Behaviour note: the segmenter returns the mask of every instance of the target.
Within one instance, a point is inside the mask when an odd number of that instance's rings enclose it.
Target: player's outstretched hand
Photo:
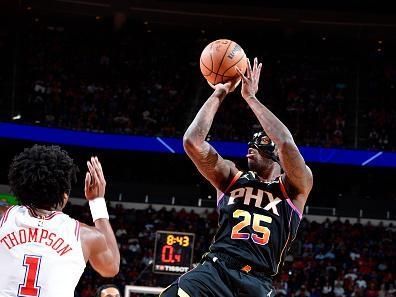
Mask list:
[[[258,90],[258,86],[262,67],[262,63],[258,63],[258,62],[257,58],[254,58],[254,62],[253,69],[251,66],[249,58],[248,60],[248,64],[247,68],[246,75],[243,74],[239,68],[237,68],[237,70],[242,80],[242,84],[241,93],[242,97],[246,100],[250,98],[255,96]]]
[[[85,181],[85,195],[87,200],[91,200],[98,197],[104,197],[105,193],[106,182],[104,176],[101,164],[96,156],[91,158],[87,163],[88,170],[86,174]]]
[[[240,83],[241,82],[241,78],[238,76],[233,79],[223,84],[224,83],[219,83],[215,85],[212,84],[208,81],[207,81],[210,86],[215,90],[223,90],[227,93],[226,94],[233,92]]]

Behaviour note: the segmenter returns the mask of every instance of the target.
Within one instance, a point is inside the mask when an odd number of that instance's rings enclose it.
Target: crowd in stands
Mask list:
[[[374,59],[367,70],[367,74],[369,83],[367,84],[364,95],[366,95],[368,100],[364,107],[363,113],[363,123],[366,127],[368,143],[367,143],[369,147],[377,149],[395,148],[394,140],[396,139],[395,127],[396,129],[396,105],[395,101],[396,89],[396,66],[394,62],[385,62],[380,59]]]
[[[396,235],[394,226],[378,226],[344,223],[337,221],[333,222],[327,221],[323,223],[308,222],[304,220],[301,225],[292,253],[286,259],[286,264],[277,280],[278,296],[335,296],[339,297],[346,296],[369,296],[373,297],[396,296],[395,269],[395,251],[394,240]]]
[[[198,59],[201,49],[214,38],[193,29],[186,32],[179,28],[162,26],[153,29],[146,24],[135,25],[115,33],[105,26],[83,26],[68,23],[51,27],[47,21],[28,28],[22,43],[23,55],[20,65],[24,70],[21,76],[20,105],[24,113],[24,119],[37,124],[74,129],[104,132],[147,135],[181,136],[200,106],[211,92],[199,73]],[[249,55],[258,55],[264,63],[260,89],[258,97],[286,123],[299,144],[313,146],[336,147],[356,147],[379,149],[395,149],[395,138],[396,112],[394,96],[394,72],[390,63],[385,63],[383,57],[367,57],[383,63],[371,63],[370,74],[359,77],[361,88],[357,87],[357,76],[368,69],[363,65],[359,73],[351,55],[331,51],[327,48],[337,48],[337,42],[318,38],[319,45],[312,45],[311,36],[297,48],[296,44],[302,36],[290,37],[289,45],[275,47],[255,43],[247,37],[234,36],[242,44]],[[259,129],[258,123],[238,93],[225,101],[215,120],[210,137],[214,139],[244,141],[251,137],[251,131]],[[362,102],[358,107],[357,95]],[[279,37],[278,43],[286,42]]]
[[[366,225],[337,221],[332,222],[328,220],[322,223],[309,222],[304,218],[299,228],[298,234],[286,259],[284,265],[274,282],[277,292],[277,296],[302,296],[311,297],[324,296],[347,297],[396,297],[396,227],[391,225]],[[119,275],[113,281],[121,287],[126,284],[132,284],[154,286],[167,286],[175,277],[159,274],[153,274],[149,265],[153,257],[155,234],[156,230],[172,230],[192,232],[196,234],[196,240],[194,254],[194,263],[199,262],[200,258],[207,250],[217,228],[217,214],[215,210],[199,214],[193,211],[168,209],[155,210],[150,206],[142,210],[124,209],[122,205],[118,205],[110,210],[112,223],[121,251],[121,266]],[[90,297],[97,286],[109,280],[102,279],[88,266],[78,286],[76,297]],[[86,206],[69,205],[67,212],[74,216],[78,214],[80,220],[90,223],[91,219]]]
[[[185,106],[192,94],[186,93],[191,87],[188,82],[189,66],[181,57],[182,45],[178,51],[166,50],[168,46],[165,41],[143,35],[146,43],[136,47],[135,41],[141,37],[132,32],[124,38],[111,40],[105,32],[99,31],[95,35],[91,30],[82,35],[77,32],[58,32],[59,28],[48,29],[33,31],[26,44],[37,44],[39,47],[30,47],[27,54],[28,58],[24,66],[27,70],[23,96],[28,100],[27,114],[29,120],[51,126],[82,130],[153,135],[178,135],[176,129],[181,124],[178,120],[186,113]],[[114,43],[114,46],[103,45],[103,40]]]

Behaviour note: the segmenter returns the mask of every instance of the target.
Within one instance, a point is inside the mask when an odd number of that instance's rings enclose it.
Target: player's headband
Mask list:
[[[277,155],[276,145],[275,144],[264,131],[262,131],[254,134],[252,140],[248,143],[248,147],[257,149],[259,151],[267,157],[278,163],[279,163],[279,159]]]

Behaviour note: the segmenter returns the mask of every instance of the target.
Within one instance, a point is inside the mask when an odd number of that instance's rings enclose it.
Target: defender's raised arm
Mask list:
[[[95,226],[91,227],[84,224],[81,230],[81,235],[83,244],[84,256],[91,264],[96,271],[105,277],[111,277],[118,274],[120,262],[120,254],[114,233],[110,223],[105,201],[104,197],[105,193],[106,183],[101,164],[97,157],[93,157],[87,163],[88,169],[85,180],[85,195],[90,204],[91,212]]]

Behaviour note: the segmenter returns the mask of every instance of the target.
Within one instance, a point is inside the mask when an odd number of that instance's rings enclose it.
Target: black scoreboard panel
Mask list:
[[[153,272],[157,273],[174,274],[182,274],[186,272],[191,268],[193,255],[195,234],[191,233],[176,232],[170,231],[157,231],[156,236],[154,253]]]

